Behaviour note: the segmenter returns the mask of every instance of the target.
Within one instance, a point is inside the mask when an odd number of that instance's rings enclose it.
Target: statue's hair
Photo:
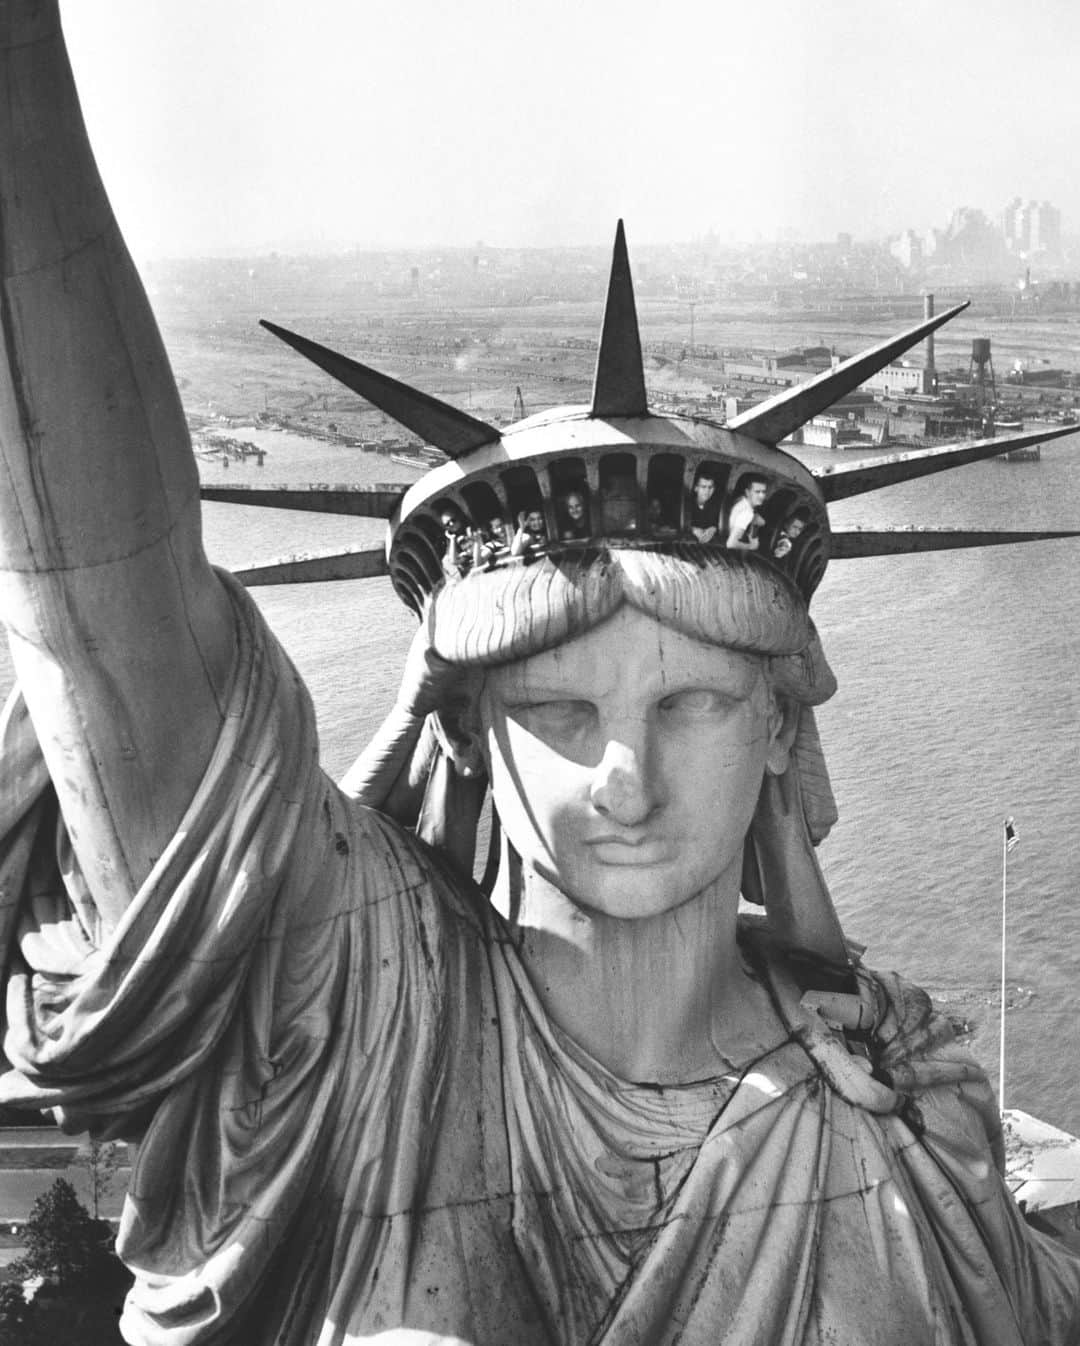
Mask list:
[[[611,547],[569,550],[448,580],[433,596],[429,617],[435,651],[450,662],[471,667],[486,667],[515,661],[555,647],[601,624],[625,602],[688,637],[729,649],[761,655],[766,660],[766,676],[777,691],[802,704],[817,705],[831,696],[836,687],[801,595],[790,580],[773,565],[752,553],[724,551],[694,543],[677,543],[660,550]]]

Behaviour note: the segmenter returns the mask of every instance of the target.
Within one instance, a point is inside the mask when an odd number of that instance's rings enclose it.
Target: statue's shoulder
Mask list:
[[[471,876],[463,875],[441,849],[424,841],[415,832],[379,810],[349,798],[328,781],[335,832],[334,845],[340,851],[347,847],[356,852],[356,861],[365,871],[364,885],[370,902],[407,901],[422,918],[425,912],[439,924],[461,924],[478,933],[482,930],[477,907],[484,900]]]
[[[850,1010],[851,1022],[844,1027],[857,1027],[863,1035],[873,1039],[878,1051],[889,1058],[919,1055],[952,1042],[956,1036],[951,1021],[935,1007],[929,994],[918,984],[897,973],[877,971],[862,962],[863,946],[848,944],[849,966],[841,969],[811,951],[795,949],[774,937],[766,917],[749,914],[740,916],[738,938],[743,951],[776,993],[785,1017],[796,1019],[795,1007],[819,993],[839,993],[841,997],[856,998],[861,1006]]]
[[[761,921],[751,918],[740,926],[739,938],[746,957],[769,986],[793,1040],[800,1044],[835,1091],[865,1111],[908,1114],[917,1099],[920,1106],[932,1096],[947,1094],[974,1110],[993,1143],[992,1093],[984,1072],[959,1040],[949,1017],[937,1009],[925,989],[896,973],[875,971],[863,965],[859,950],[852,948],[850,966],[841,970],[810,953],[781,945]]]

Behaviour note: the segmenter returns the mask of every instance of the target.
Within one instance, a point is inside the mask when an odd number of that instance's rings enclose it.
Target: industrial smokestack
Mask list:
[[[925,359],[924,368],[926,372],[925,391],[931,392],[936,390],[936,374],[935,361],[934,334],[931,332],[926,339],[925,346]],[[924,296],[924,320],[931,320],[934,315],[934,295],[927,292]]]

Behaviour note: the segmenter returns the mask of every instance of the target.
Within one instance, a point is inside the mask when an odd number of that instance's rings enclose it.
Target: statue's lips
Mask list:
[[[672,858],[673,849],[669,842],[655,836],[627,837],[604,835],[589,839],[586,843],[596,860],[604,865],[636,867],[665,863]]]

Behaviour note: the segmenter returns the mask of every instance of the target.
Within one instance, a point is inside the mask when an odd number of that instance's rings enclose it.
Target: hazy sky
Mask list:
[[[728,238],[774,237],[781,228],[818,240],[845,229],[862,238],[945,223],[955,205],[977,205],[995,215],[1013,195],[1050,200],[1062,210],[1065,232],[1080,232],[1080,93],[1080,7],[1072,0],[910,0],[898,6],[864,0],[620,1],[405,0],[66,0],[63,16],[91,135],[122,226],[139,258],[324,240],[368,245],[608,243],[616,217],[624,215],[631,243],[690,239],[711,229]]]

